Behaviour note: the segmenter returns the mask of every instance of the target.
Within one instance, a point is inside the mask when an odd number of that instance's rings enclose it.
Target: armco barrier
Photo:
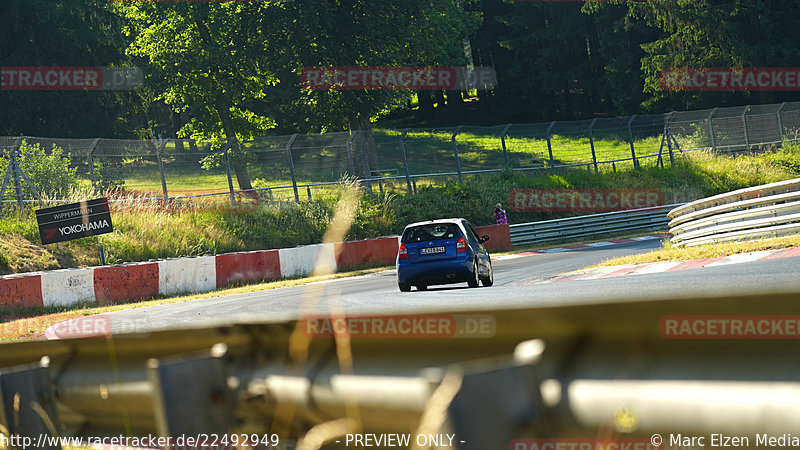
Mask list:
[[[391,265],[395,263],[397,253],[399,246],[399,239],[395,237],[370,240],[354,241],[333,244],[336,256],[336,264],[339,270],[348,269],[370,264]]]
[[[118,266],[99,267],[94,269],[94,282],[96,301],[103,303],[115,303],[150,298],[159,294],[159,265],[155,263],[132,263]]]
[[[679,204],[661,206],[572,217],[511,225],[511,240],[513,245],[522,245],[561,241],[566,241],[579,238],[590,238],[607,234],[635,230],[648,230],[653,231],[667,228],[668,221],[667,213]]]
[[[737,241],[743,241],[796,234],[800,233],[800,178],[742,189],[695,201],[669,211],[670,224],[671,243],[677,247]]]
[[[217,288],[239,283],[276,279],[281,277],[281,263],[278,250],[267,250],[263,251],[242,252],[218,255],[215,257],[216,285]]]
[[[510,250],[512,246],[511,243],[510,228],[508,224],[498,224],[494,225],[476,227],[479,236],[487,235],[491,238],[483,245],[490,251],[495,251]]]

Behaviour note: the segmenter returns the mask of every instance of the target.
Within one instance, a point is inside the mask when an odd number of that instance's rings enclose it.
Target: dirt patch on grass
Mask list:
[[[7,261],[7,265],[0,263],[0,274],[40,271],[41,270],[57,269],[61,267],[59,262],[55,256],[48,250],[38,245],[32,243],[20,235],[16,234],[2,234],[0,237],[0,253],[4,256],[3,260]]]

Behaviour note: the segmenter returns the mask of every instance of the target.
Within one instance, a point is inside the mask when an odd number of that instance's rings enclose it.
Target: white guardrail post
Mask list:
[[[674,246],[691,246],[722,242],[743,241],[782,236],[800,233],[800,178],[743,189],[695,201],[678,207],[669,212],[671,241]]]

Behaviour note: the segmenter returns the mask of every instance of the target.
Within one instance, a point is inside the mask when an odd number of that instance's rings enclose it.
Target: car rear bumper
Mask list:
[[[398,263],[397,268],[398,282],[414,284],[418,283],[431,285],[464,282],[473,278],[472,269],[472,258],[466,256],[462,256],[455,259],[412,264],[410,263]]]

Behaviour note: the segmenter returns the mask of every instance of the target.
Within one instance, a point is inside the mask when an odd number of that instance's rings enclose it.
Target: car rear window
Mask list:
[[[434,223],[430,224],[421,225],[406,229],[402,239],[402,243],[411,243],[429,241],[434,241],[451,239],[461,237],[462,233],[457,225],[453,223]]]

